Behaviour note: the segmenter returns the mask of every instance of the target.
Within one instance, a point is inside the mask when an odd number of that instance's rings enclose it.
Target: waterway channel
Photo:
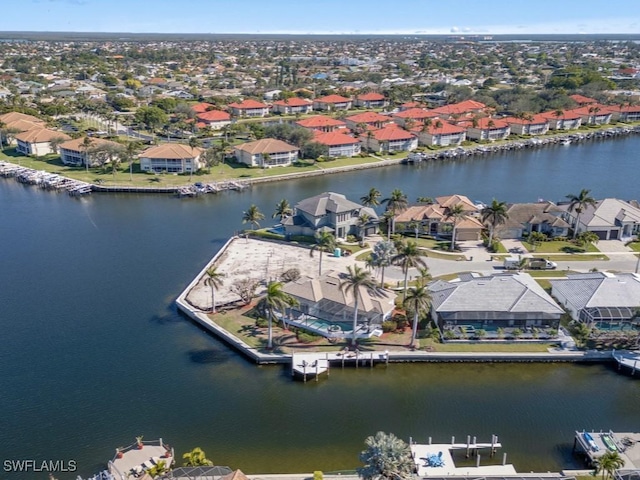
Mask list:
[[[596,197],[613,196],[638,199],[640,136],[420,166],[401,166],[257,186],[248,190],[182,200],[168,196],[98,194],[78,199],[0,179],[0,393],[0,459],[75,460],[80,468],[76,474],[57,475],[62,480],[99,471],[119,446],[131,443],[138,434],[150,439],[162,436],[180,452],[200,445],[216,464],[226,464],[251,472],[287,472],[354,468],[365,437],[379,430],[391,431],[406,439],[443,441],[472,434],[485,441],[497,433],[518,471],[553,470],[578,465],[571,455],[572,430],[583,428],[637,430],[640,425],[640,383],[603,365],[393,365],[367,370],[332,370],[330,379],[305,385],[293,382],[282,367],[256,367],[175,312],[172,301],[232,233],[241,228],[241,213],[252,202],[269,216],[281,197],[291,202],[330,189],[357,199],[373,186],[386,193],[399,186],[411,198],[461,193],[475,200],[535,201],[539,198],[555,200],[588,187]],[[47,475],[1,472],[1,479],[41,479]]]

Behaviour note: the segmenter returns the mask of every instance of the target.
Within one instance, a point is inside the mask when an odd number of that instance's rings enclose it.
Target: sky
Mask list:
[[[208,33],[385,34],[555,34],[640,33],[640,0],[536,0],[531,2],[514,0],[35,0],[0,0],[4,8],[0,20],[0,31],[66,31],[89,32],[176,33]]]

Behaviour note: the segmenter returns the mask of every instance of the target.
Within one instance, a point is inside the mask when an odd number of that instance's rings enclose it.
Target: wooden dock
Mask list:
[[[613,359],[617,362],[619,371],[623,367],[630,369],[631,375],[634,376],[636,371],[640,370],[640,352],[634,352],[624,351],[617,352],[613,349],[612,354]]]
[[[326,373],[329,377],[331,363],[339,364],[343,369],[345,365],[357,368],[363,367],[373,368],[375,363],[385,363],[387,366],[389,359],[389,352],[382,352],[378,351],[364,352],[356,350],[328,353],[330,352],[302,353],[293,353],[291,357],[291,373],[294,378],[300,378],[305,382],[309,379],[315,378],[317,382],[320,375]]]

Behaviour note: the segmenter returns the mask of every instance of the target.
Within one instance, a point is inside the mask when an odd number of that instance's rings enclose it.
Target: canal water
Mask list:
[[[161,436],[180,452],[200,445],[215,463],[262,473],[349,469],[356,466],[364,438],[381,430],[419,441],[448,441],[452,434],[461,439],[470,434],[485,442],[496,433],[518,471],[552,470],[579,465],[571,455],[572,431],[584,428],[636,431],[640,426],[640,382],[602,365],[388,365],[360,371],[333,369],[329,379],[304,385],[293,381],[282,367],[257,367],[175,312],[172,301],[232,233],[241,228],[241,212],[254,202],[269,218],[277,201],[286,197],[291,203],[326,190],[343,192],[355,200],[375,186],[385,194],[399,187],[411,198],[461,193],[475,200],[535,201],[540,198],[555,200],[588,187],[596,197],[638,198],[640,136],[413,167],[401,166],[254,187],[249,190],[183,200],[167,196],[101,195],[77,199],[0,179],[0,459],[76,460],[78,473],[57,475],[62,480],[99,471],[118,447],[132,443],[138,434],[150,440]],[[42,479],[47,475],[1,472],[1,479]]]

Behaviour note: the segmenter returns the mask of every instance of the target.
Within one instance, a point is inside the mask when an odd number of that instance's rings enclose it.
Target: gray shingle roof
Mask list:
[[[348,212],[353,210],[362,209],[361,205],[349,200],[343,195],[332,192],[327,192],[302,200],[296,205],[296,209],[300,210],[315,216],[319,216],[328,212],[339,213]]]
[[[640,308],[640,276],[632,274],[618,274],[591,273],[587,274],[576,274],[568,275],[566,279],[550,281],[553,290],[564,297],[578,309],[597,307],[621,307]]]

